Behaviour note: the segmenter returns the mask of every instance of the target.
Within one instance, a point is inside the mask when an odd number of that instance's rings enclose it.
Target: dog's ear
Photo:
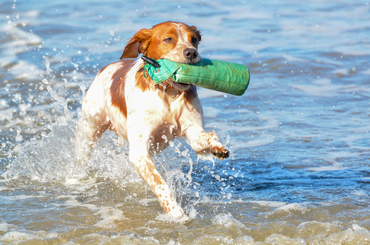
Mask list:
[[[133,58],[137,58],[139,53],[145,53],[145,52],[149,45],[151,39],[152,33],[152,31],[148,29],[142,29],[134,35],[131,39],[126,46],[122,55],[120,59]]]
[[[198,39],[198,42],[201,41],[201,36],[200,31],[196,28],[198,27],[192,26],[189,27],[194,31],[194,32]]]

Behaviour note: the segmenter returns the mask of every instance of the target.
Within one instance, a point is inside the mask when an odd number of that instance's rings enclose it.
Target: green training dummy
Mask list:
[[[201,87],[240,96],[244,93],[248,86],[250,78],[250,74],[248,68],[243,65],[239,64],[222,61],[207,59],[203,58],[197,64],[187,64],[174,62],[167,59],[154,60],[144,56],[141,56],[145,62],[143,73],[146,78],[149,75],[154,82],[158,84],[169,78],[178,83],[191,84]]]

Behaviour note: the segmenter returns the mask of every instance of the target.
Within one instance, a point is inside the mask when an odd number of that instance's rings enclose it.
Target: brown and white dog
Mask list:
[[[197,63],[201,58],[197,51],[201,36],[196,27],[177,22],[165,22],[156,25],[150,29],[142,29],[133,36],[126,46],[120,60],[101,69],[85,96],[82,105],[82,117],[77,130],[77,154],[80,160],[88,156],[91,149],[95,142],[107,129],[112,129],[119,137],[129,141],[129,158],[136,168],[140,175],[152,189],[166,213],[177,219],[188,220],[183,210],[178,204],[165,181],[156,169],[150,156],[163,150],[177,136],[186,136],[195,152],[199,154],[212,154],[221,159],[229,157],[229,151],[223,147],[217,135],[214,131],[208,133],[203,130],[203,111],[194,85],[176,83],[170,79],[165,82],[166,88],[157,85],[148,77],[143,77],[143,69],[144,63],[142,59],[134,60],[127,58],[137,58],[140,53],[150,58],[157,59],[165,58],[179,63]]]

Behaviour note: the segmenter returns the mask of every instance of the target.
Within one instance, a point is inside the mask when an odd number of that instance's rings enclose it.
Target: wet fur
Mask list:
[[[139,53],[154,59],[166,58],[177,62],[188,63],[195,63],[200,60],[200,56],[191,58],[185,57],[185,49],[197,50],[201,35],[196,27],[177,22],[165,22],[148,29],[142,29],[133,36],[126,46],[120,60],[101,69],[85,96],[82,105],[82,117],[77,130],[76,151],[81,163],[88,157],[95,142],[107,129],[111,129],[121,138],[129,141],[129,157],[139,173],[156,195],[164,211],[176,219],[184,220],[188,219],[181,207],[179,206],[165,181],[156,169],[150,156],[159,152],[166,148],[169,142],[176,137],[186,136],[195,152],[199,154],[207,154],[211,153],[220,159],[228,157],[229,153],[220,142],[219,138],[214,131],[208,133],[203,130],[203,111],[194,85],[183,87],[173,84],[172,88],[167,91],[157,88],[150,77],[145,78],[142,72],[144,63],[140,58],[136,61],[127,59],[137,57]]]

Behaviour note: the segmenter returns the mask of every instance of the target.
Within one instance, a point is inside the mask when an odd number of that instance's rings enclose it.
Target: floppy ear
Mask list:
[[[194,32],[197,37],[198,37],[198,41],[201,41],[201,36],[200,31],[196,28],[198,27],[192,26],[189,27],[194,31]]]
[[[142,29],[134,35],[131,39],[126,46],[122,55],[120,59],[132,58],[136,58],[137,57],[139,53],[144,53],[148,47],[151,39],[152,31],[148,29]]]

